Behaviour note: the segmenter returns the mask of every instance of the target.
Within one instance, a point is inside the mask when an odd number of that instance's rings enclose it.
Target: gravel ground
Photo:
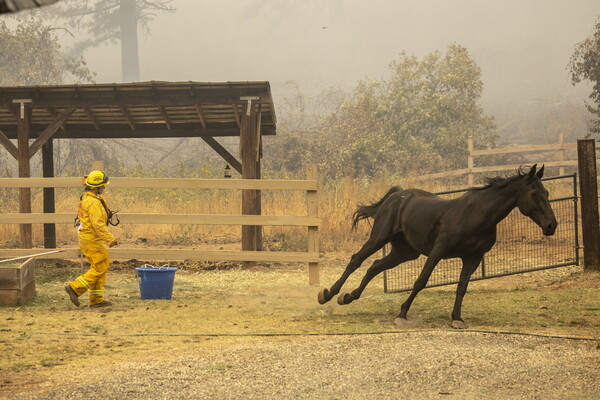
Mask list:
[[[83,397],[90,399],[364,399],[593,399],[600,399],[600,352],[596,342],[511,335],[448,331],[426,331],[376,335],[263,338],[242,342],[234,340],[216,348],[191,344],[189,350],[182,354],[161,354],[160,359],[100,366],[90,365],[88,370],[74,374],[51,377],[36,388],[38,393],[11,395],[10,399],[62,399]]]

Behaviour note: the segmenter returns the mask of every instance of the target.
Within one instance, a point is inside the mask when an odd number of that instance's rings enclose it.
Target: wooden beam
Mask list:
[[[166,109],[164,106],[160,105],[159,108],[161,112],[161,114],[166,125],[168,130],[171,130],[172,128],[172,124],[170,118]]]
[[[20,117],[18,113],[17,113],[12,105],[5,105],[5,107],[11,114],[15,119],[16,120],[18,120]]]
[[[200,120],[201,126],[202,124],[203,129],[207,129],[207,124],[205,116],[200,105],[198,104],[196,104],[196,109]]]
[[[260,180],[261,176],[260,164],[257,160],[256,114],[254,104],[244,104],[243,111],[241,117],[240,140],[240,145],[242,165],[242,178],[252,180]],[[262,250],[262,230],[261,226],[244,226],[242,228],[242,250],[254,251],[258,250]],[[262,210],[261,203],[261,192],[258,190],[242,190],[242,214],[247,215],[260,215]]]
[[[81,108],[85,106],[97,107],[108,106],[155,106],[159,105],[170,106],[177,106],[198,104],[202,105],[231,104],[239,101],[240,96],[258,96],[260,103],[271,104],[271,94],[263,88],[254,88],[239,90],[228,90],[224,92],[219,92],[214,89],[204,89],[196,88],[192,91],[182,89],[153,94],[151,90],[144,91],[140,90],[105,90],[85,90],[81,88],[77,96],[74,91],[57,91],[45,90],[38,93],[29,89],[25,88],[21,90],[17,90],[9,92],[4,91],[0,97],[0,105],[7,106],[12,106],[12,99],[29,98],[35,99],[35,107],[46,107],[50,106],[59,108],[70,107]]]
[[[559,143],[555,144],[532,145],[514,146],[501,148],[489,149],[477,150],[473,150],[471,154],[474,156],[492,155],[513,153],[520,152],[526,152],[549,151],[554,151],[566,149],[577,149],[577,143],[568,143],[564,144]]]
[[[55,107],[46,107],[46,109],[51,116],[51,117],[55,119],[58,115],[59,113],[53,108]],[[67,130],[66,129],[64,125],[61,125],[60,129],[63,131]]]
[[[256,137],[257,135],[256,142],[256,161],[259,162],[262,157],[262,137],[261,132],[262,114],[261,105],[259,104],[257,113],[256,128]]]
[[[199,214],[124,214],[118,213],[119,219],[125,224],[180,224],[203,225],[254,225],[318,227],[320,222],[318,216],[276,216],[254,215],[238,215],[228,214],[224,215],[212,214],[205,215]],[[0,224],[71,224],[73,221],[73,213],[0,213]]]
[[[0,142],[11,155],[16,159],[18,159],[18,149],[4,133],[0,129]]]
[[[238,189],[261,190],[298,190],[300,191],[317,190],[318,185],[316,180],[277,180],[263,179],[259,180],[255,179],[206,179],[184,178],[135,178],[111,177],[111,181],[110,186],[116,188],[161,188],[184,189]],[[65,188],[69,187],[76,188],[81,188],[81,177],[75,177],[36,178],[0,178],[0,188],[45,188],[49,187],[60,188]]]
[[[32,112],[31,108],[25,107],[24,112],[24,118],[19,118],[17,122],[18,126],[18,156],[17,160],[19,177],[24,178],[30,178],[30,171],[29,142],[29,132]],[[19,213],[31,213],[31,192],[30,188],[19,188]],[[32,247],[32,226],[29,224],[19,224],[20,238],[20,247],[26,249]]]
[[[591,270],[600,271],[600,222],[598,198],[598,184],[595,145],[595,139],[578,139],[578,161],[579,181],[581,193],[581,213],[584,259],[584,270]]]
[[[240,113],[238,107],[239,106],[235,103],[233,103],[232,106],[236,119],[237,125],[239,127],[241,127],[241,120]]]
[[[203,136],[220,137],[240,137],[240,129],[233,126],[226,126],[221,128],[213,126],[207,129],[203,129],[198,123],[188,124],[172,124],[172,130],[167,129],[163,124],[136,124],[136,130],[132,131],[130,126],[126,124],[114,125],[102,124],[100,131],[91,128],[89,124],[75,124],[69,123],[69,129],[65,132],[57,132],[53,137],[57,139],[71,139],[118,138],[162,138],[185,137],[199,137]],[[16,139],[17,135],[14,127],[4,125],[0,127],[9,139]],[[31,128],[30,138],[34,140],[47,127],[38,125]],[[267,126],[262,128],[262,135],[275,135],[275,128]]]
[[[42,173],[43,177],[54,178],[54,163],[53,140],[49,139],[42,147]],[[43,212],[49,214],[55,213],[55,188],[43,188]],[[54,224],[44,224],[43,230],[44,244],[44,248],[56,248],[56,228]]]
[[[48,139],[50,139],[72,114],[76,108],[72,107],[64,110],[57,116],[54,120],[38,137],[32,144],[29,148],[29,159],[45,144]]]
[[[317,189],[313,191],[308,191],[306,196],[307,210],[307,215],[318,220],[318,194]],[[308,251],[311,253],[319,253],[319,242],[318,225],[308,227]],[[309,285],[318,285],[320,282],[320,275],[318,263],[309,263]],[[318,166],[315,164],[311,164],[306,166],[306,178],[311,180],[318,181]]]
[[[203,140],[220,155],[224,158],[226,162],[232,166],[238,173],[242,174],[242,166],[240,162],[230,153],[216,140],[212,137],[202,137]]]
[[[134,259],[147,261],[160,260],[189,260],[241,262],[245,261],[266,262],[319,262],[319,253],[301,252],[265,251],[226,251],[222,250],[214,251],[175,249],[123,248],[118,248],[110,249],[110,253],[111,259],[129,260]],[[42,257],[46,259],[77,259],[80,255],[80,248],[69,248],[62,252],[49,254]],[[0,249],[0,258],[9,258],[30,255],[38,249]],[[45,251],[50,251],[53,249],[40,249],[40,252]]]
[[[414,179],[420,181],[431,179],[436,179],[455,176],[459,176],[470,173],[468,172],[479,173],[515,170],[524,165],[522,164],[508,164],[504,165],[489,166],[479,167],[475,167],[471,170],[467,169],[462,169],[443,172],[423,175],[414,178]],[[574,166],[578,165],[578,160],[567,160],[565,161],[556,161],[546,162],[543,164],[547,167]]]
[[[94,114],[91,108],[87,106],[86,106],[82,108],[86,114],[97,131],[100,131],[101,129],[100,123]]]
[[[125,105],[121,105],[120,107],[131,129],[135,131],[136,129],[135,121],[134,121],[132,116],[127,106]]]

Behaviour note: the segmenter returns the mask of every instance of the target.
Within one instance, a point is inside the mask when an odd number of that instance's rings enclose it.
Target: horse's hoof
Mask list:
[[[451,326],[455,329],[466,329],[467,327],[463,320],[453,320],[451,324]]]
[[[327,292],[327,289],[322,289],[318,294],[318,300],[319,304],[323,304],[327,303],[327,301],[325,297]]]
[[[348,295],[347,293],[343,293],[338,297],[337,302],[340,305],[345,305],[351,303],[346,301],[346,296]]]
[[[402,318],[398,317],[394,319],[394,323],[397,327],[404,328],[412,326],[412,323],[410,322],[405,318]]]

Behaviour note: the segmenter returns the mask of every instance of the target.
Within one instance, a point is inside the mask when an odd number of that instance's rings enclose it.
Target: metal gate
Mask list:
[[[550,199],[558,224],[555,234],[549,237],[543,236],[539,227],[532,221],[520,213],[518,209],[513,210],[497,227],[497,241],[493,248],[486,254],[479,267],[472,276],[470,280],[479,280],[527,272],[579,264],[579,256],[577,186],[577,175],[573,174],[541,179],[552,196],[558,196]],[[411,290],[424,265],[426,257],[422,256],[417,259],[404,263],[393,269],[384,272],[384,291],[388,293]],[[458,283],[462,263],[460,259],[455,258],[441,261],[434,270],[426,287],[433,287]],[[435,193],[446,198],[453,198],[467,191],[466,189]]]

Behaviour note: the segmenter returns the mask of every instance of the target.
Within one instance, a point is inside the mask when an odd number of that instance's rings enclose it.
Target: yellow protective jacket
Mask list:
[[[80,223],[78,230],[78,237],[81,250],[84,255],[91,258],[94,263],[98,263],[109,258],[108,245],[116,239],[107,229],[107,212],[100,200],[103,196],[98,196],[91,192],[87,191],[83,195],[78,208],[78,216]]]

